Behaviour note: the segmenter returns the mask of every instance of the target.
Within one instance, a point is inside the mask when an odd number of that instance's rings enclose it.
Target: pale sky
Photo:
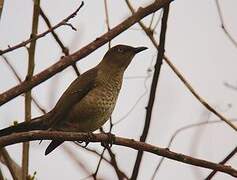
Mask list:
[[[167,31],[166,54],[199,94],[217,110],[230,119],[237,118],[237,91],[231,89],[224,86],[224,82],[237,86],[236,72],[237,62],[237,47],[233,45],[221,28],[220,19],[217,12],[217,8],[214,0],[175,0],[171,5]],[[142,132],[152,73],[157,51],[137,24],[111,41],[112,45],[123,44],[134,46],[148,46],[148,50],[136,56],[126,72],[125,77],[144,77],[135,79],[125,78],[119,99],[112,117],[114,122],[122,118],[133,108],[133,109],[125,119],[114,127],[113,133],[119,136],[133,138],[138,140]],[[166,147],[171,137],[176,130],[186,125],[211,120],[219,120],[216,116],[206,110],[187,89],[167,65],[163,63],[158,85],[155,104],[153,110],[151,126],[148,136],[147,142],[160,147]],[[184,131],[177,135],[172,144],[171,150],[215,162],[221,161],[236,145],[237,134],[226,123],[217,123],[198,128],[194,128]],[[93,1],[87,0],[84,6],[75,18],[70,21],[79,31],[73,31],[68,27],[62,27],[56,30],[60,37],[72,53],[79,49],[107,31],[105,22],[104,5],[102,0]],[[68,156],[61,147],[45,158],[44,151],[49,142],[45,141],[39,145],[37,141],[31,143],[30,156],[30,173],[37,171],[36,179],[80,179],[86,176],[85,172],[80,169]],[[25,40],[29,37],[31,29],[32,7],[32,1],[5,0],[2,17],[0,23],[0,49],[5,49],[9,45],[13,45]],[[76,77],[71,67],[62,72],[33,89],[33,93],[43,107],[48,111],[53,107],[62,93]],[[199,180],[207,176],[211,171],[165,159],[156,177],[160,180],[173,179],[182,179]],[[35,74],[43,70],[57,61],[63,55],[51,35],[47,36],[37,41]],[[41,6],[53,25],[57,23],[70,14],[80,5],[81,1],[72,0],[68,1],[58,0],[41,0]],[[20,96],[0,107],[0,128],[11,125],[15,120],[22,121],[24,117],[24,98]],[[237,34],[236,13],[237,1],[232,0],[224,1],[219,0],[226,26],[233,37],[237,40]],[[119,167],[130,177],[136,156],[135,151],[127,148],[113,145],[112,149],[116,154]],[[131,14],[124,1],[108,0],[110,23],[111,28],[115,26]],[[24,80],[27,70],[27,50],[22,48],[5,54]],[[150,179],[159,161],[160,157],[145,152],[138,179]],[[79,70],[83,72],[94,66],[100,61],[107,50],[108,46],[104,45],[93,53],[77,63]],[[0,60],[0,89],[1,93],[18,84],[13,75],[4,62]],[[87,167],[94,173],[99,159],[93,155],[76,147],[71,143],[64,144],[70,146]],[[114,171],[108,164],[102,163],[99,174],[106,179],[112,179],[116,178]],[[21,158],[21,145],[14,145],[7,148],[14,159],[20,164]],[[132,3],[136,8],[150,4],[150,0],[132,1]],[[217,173],[214,180],[233,180],[232,176]],[[39,33],[47,30],[44,21],[40,18]],[[235,155],[227,164],[237,168],[237,159]],[[5,176],[11,179],[11,175],[5,167],[1,165]],[[101,151],[102,147],[98,143],[88,145]],[[33,111],[34,118],[40,114],[34,106]],[[156,29],[156,38],[159,38],[160,24]],[[151,15],[143,20],[149,25]],[[145,96],[137,103],[136,102],[145,92]],[[156,12],[157,19],[160,12]],[[149,68],[152,72],[146,73]]]

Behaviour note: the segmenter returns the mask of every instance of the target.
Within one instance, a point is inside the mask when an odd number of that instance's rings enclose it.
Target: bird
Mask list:
[[[105,54],[102,60],[94,68],[90,69],[76,78],[69,86],[59,99],[53,109],[44,115],[35,118],[30,121],[23,122],[13,126],[0,130],[0,137],[19,132],[24,132],[34,130],[54,130],[68,132],[83,132],[90,133],[102,127],[105,122],[109,119],[113,111],[122,85],[124,72],[127,68],[136,54],[147,49],[147,47],[135,47],[119,44],[109,49]],[[47,155],[64,142],[60,140],[52,140],[45,151],[45,155]]]

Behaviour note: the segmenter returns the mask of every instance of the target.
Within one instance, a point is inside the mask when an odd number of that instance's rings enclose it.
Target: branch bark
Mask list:
[[[113,141],[114,144],[131,148],[136,150],[140,150],[148,152],[171,159],[177,161],[187,164],[205,168],[210,169],[216,170],[230,175],[237,178],[237,170],[232,168],[233,167],[215,163],[201,159],[195,158],[182,154],[171,151],[166,148],[162,148],[149,144],[142,142],[136,141],[132,139],[125,138],[114,136]],[[16,133],[6,136],[0,137],[0,148],[10,145],[22,142],[37,140],[51,140],[74,141],[81,141],[100,142],[105,143],[111,141],[111,135],[106,134],[102,133],[97,134],[93,134],[93,136],[88,135],[88,133],[63,132],[62,132],[54,131],[28,131],[30,132]]]

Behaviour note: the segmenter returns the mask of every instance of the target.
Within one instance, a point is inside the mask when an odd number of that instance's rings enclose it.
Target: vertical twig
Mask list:
[[[160,45],[158,49],[157,61],[156,62],[155,66],[155,70],[152,81],[148,105],[146,108],[147,111],[146,114],[145,122],[142,134],[140,138],[141,143],[142,142],[145,142],[147,137],[150,126],[152,111],[155,98],[156,91],[159,77],[160,71],[165,50],[164,48],[165,44],[165,40],[167,25],[168,16],[169,12],[169,4],[164,7],[164,11],[162,19],[162,23],[160,37]],[[133,170],[131,178],[133,180],[137,179],[138,174],[141,163],[142,158],[143,154],[143,151],[138,151],[138,152]]]
[[[31,42],[28,51],[29,56],[28,63],[28,73],[27,71],[26,81],[31,79],[33,75],[35,63],[35,52],[36,42],[35,40]],[[29,161],[29,142],[25,142],[27,143],[23,143],[22,163],[22,171],[23,169],[22,176],[22,180],[26,180],[28,175]],[[38,25],[40,9],[40,0],[35,0],[34,3],[33,13],[32,28],[31,37],[33,37],[37,35]],[[31,90],[25,93],[25,121],[30,121],[31,119]]]
[[[0,171],[0,180],[4,180],[4,178],[1,168]]]
[[[96,170],[92,175],[92,176],[94,179],[95,180],[98,178],[96,177],[98,173],[100,165],[102,161],[104,153],[106,148],[104,147],[103,151],[102,152],[97,166]]]
[[[109,23],[110,25],[109,20],[109,16],[108,9],[107,0],[104,0],[105,15],[106,19],[106,24],[108,32],[110,31],[110,26]],[[108,47],[110,50],[111,46],[111,41],[109,41],[108,43]]]

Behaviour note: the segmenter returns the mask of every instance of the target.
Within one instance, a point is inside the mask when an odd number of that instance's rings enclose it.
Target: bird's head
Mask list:
[[[108,50],[103,59],[101,62],[101,65],[105,65],[105,66],[118,69],[124,71],[128,66],[132,60],[135,55],[140,52],[147,49],[147,47],[133,47],[125,45],[117,45]]]

